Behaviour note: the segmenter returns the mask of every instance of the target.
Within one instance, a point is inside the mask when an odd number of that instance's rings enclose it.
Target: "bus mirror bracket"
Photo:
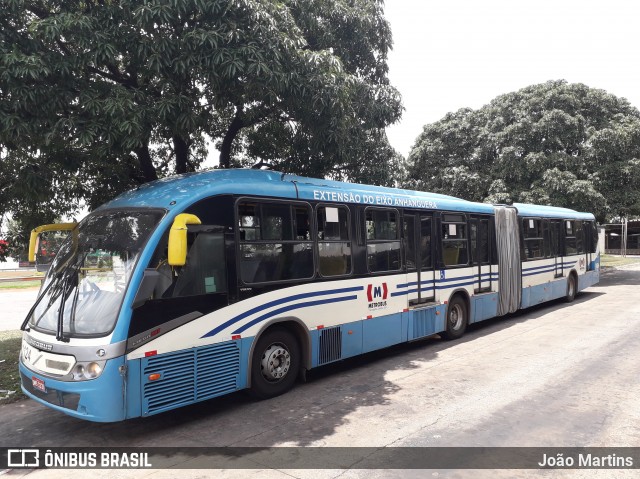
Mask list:
[[[143,277],[135,297],[132,304],[132,309],[142,306],[151,296],[160,278],[160,273],[154,269],[145,269]]]
[[[183,213],[176,216],[170,230],[168,244],[168,264],[171,266],[184,266],[186,262],[187,250],[187,225],[200,225],[201,223],[200,219],[196,216],[192,214]]]

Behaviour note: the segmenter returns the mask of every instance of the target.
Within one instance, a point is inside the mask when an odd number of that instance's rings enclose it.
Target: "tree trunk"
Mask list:
[[[245,126],[241,117],[242,111],[239,107],[224,137],[220,151],[220,166],[223,168],[230,168],[231,152],[231,148],[234,140],[240,131]]]
[[[187,172],[188,162],[188,158],[189,150],[187,144],[183,138],[178,135],[174,135],[173,140],[174,148],[174,152],[176,160],[176,174],[182,174]]]
[[[134,150],[135,154],[137,155],[144,178],[145,182],[153,181],[158,179],[157,173],[153,164],[149,150],[148,145],[146,144]]]

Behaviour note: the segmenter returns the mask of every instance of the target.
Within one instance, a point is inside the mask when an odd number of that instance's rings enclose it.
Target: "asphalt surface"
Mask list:
[[[98,424],[81,421],[51,410],[29,400],[0,407],[0,445],[7,447],[50,446],[260,446],[373,446],[640,446],[640,269],[605,271],[599,284],[580,294],[571,305],[558,301],[473,326],[461,340],[448,342],[435,337],[331,365],[310,373],[308,381],[282,397],[259,402],[239,393],[151,417],[112,424]],[[466,471],[338,470],[302,471],[283,468],[279,470],[218,470],[216,477],[500,477],[638,477],[634,471],[583,470],[577,471]],[[92,477],[210,477],[213,472],[200,470],[157,470],[113,471],[91,471]],[[68,477],[69,470],[39,470],[28,473],[39,478]],[[14,470],[9,475],[19,477],[30,472]]]
[[[0,290],[0,331],[15,330],[19,329],[27,314],[37,298],[38,288],[26,288],[28,289]]]

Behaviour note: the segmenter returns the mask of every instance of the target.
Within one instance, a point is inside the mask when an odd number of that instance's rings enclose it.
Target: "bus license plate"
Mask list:
[[[44,380],[42,380],[36,377],[32,377],[32,384],[34,388],[35,389],[39,390],[45,393],[47,392]]]

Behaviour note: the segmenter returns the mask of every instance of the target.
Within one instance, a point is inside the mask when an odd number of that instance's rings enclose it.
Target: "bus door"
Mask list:
[[[490,221],[488,217],[478,216],[471,216],[469,220],[471,245],[471,263],[473,268],[474,282],[474,290],[478,292],[491,291],[491,279],[492,267],[490,259]]]
[[[435,295],[435,286],[434,282],[432,228],[433,219],[431,215],[424,215],[404,214],[406,260],[409,304],[413,306],[434,300]]]
[[[433,243],[432,239],[433,223],[432,215],[421,214],[419,217],[420,227],[418,232],[419,274],[419,297],[422,302],[434,301],[435,297],[434,264]]]
[[[550,223],[551,247],[552,249],[551,253],[554,258],[555,264],[555,278],[563,276],[563,264],[561,239],[562,225],[562,220],[551,220]]]

